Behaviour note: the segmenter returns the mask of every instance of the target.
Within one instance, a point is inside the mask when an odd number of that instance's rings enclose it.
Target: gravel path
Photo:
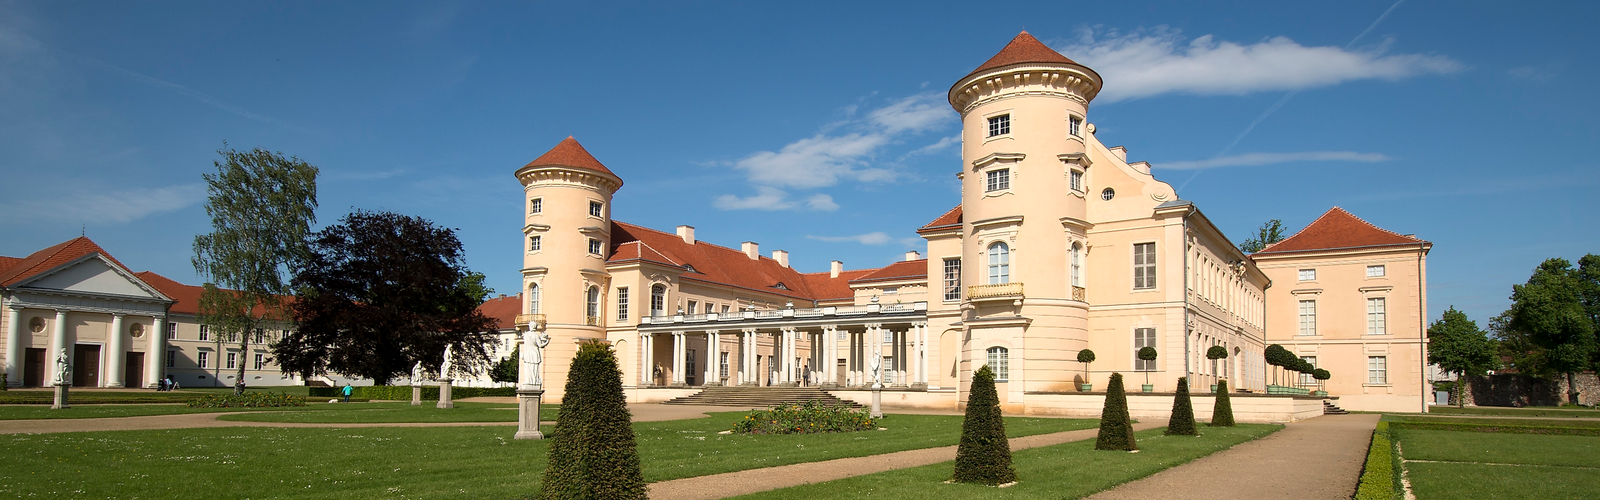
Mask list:
[[[655,500],[689,500],[716,499],[906,468],[955,460],[957,445],[876,455],[797,464],[658,482],[649,485],[649,497]],[[1012,451],[1095,438],[1098,432],[1097,428],[1030,436],[1010,439]],[[1133,429],[1142,430],[1166,426],[1166,420],[1142,419]]]
[[[1374,414],[1353,414],[1349,415],[1328,415],[1286,425],[1285,429],[1267,436],[1089,497],[1093,500],[1143,500],[1200,498],[1239,499],[1349,499],[1354,494],[1366,456],[1371,434],[1381,415]]]

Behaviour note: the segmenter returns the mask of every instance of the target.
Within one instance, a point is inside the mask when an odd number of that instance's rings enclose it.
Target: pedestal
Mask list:
[[[881,387],[873,387],[872,392],[871,411],[870,416],[875,419],[883,417],[881,406]]]
[[[421,400],[422,388],[420,384],[412,384],[412,389],[413,387],[411,404],[413,406],[418,406],[422,405]]]
[[[51,409],[63,409],[70,408],[68,401],[68,384],[59,383],[55,385],[53,405],[52,403]]]
[[[518,430],[513,439],[529,439],[536,440],[544,438],[539,426],[540,420],[539,416],[541,408],[543,389],[538,387],[524,386],[518,388],[517,392],[519,417],[518,424]]]
[[[439,393],[439,399],[436,408],[441,409],[453,408],[452,389],[451,383],[454,380],[446,378],[440,380]]]

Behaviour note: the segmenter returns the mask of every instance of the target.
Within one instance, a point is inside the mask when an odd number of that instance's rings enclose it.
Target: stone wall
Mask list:
[[[1484,377],[1470,377],[1470,389],[1465,392],[1466,404],[1484,406],[1555,406],[1564,403],[1567,390],[1566,376],[1562,376],[1555,380],[1546,380],[1518,374],[1497,374]],[[1594,372],[1577,374],[1576,381],[1580,404],[1593,405],[1600,400],[1600,381]],[[1453,404],[1456,396],[1452,395]]]

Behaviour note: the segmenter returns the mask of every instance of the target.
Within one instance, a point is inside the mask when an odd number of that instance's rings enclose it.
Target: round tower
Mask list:
[[[968,286],[963,305],[970,340],[963,353],[963,390],[972,370],[1004,358],[1010,373],[1000,392],[1003,401],[1016,401],[1007,409],[1019,409],[1024,390],[1074,390],[1075,356],[1087,341],[1087,307],[1081,275],[1075,284],[1074,275],[1086,246],[1086,196],[1088,127],[1087,108],[1103,83],[1098,74],[1049,48],[1024,31],[996,55],[950,87],[948,101],[962,119],[962,203],[964,223],[962,281]]]
[[[516,171],[515,175],[524,187],[525,218],[522,247],[524,251],[522,316],[517,319],[517,328],[526,332],[523,346],[524,360],[532,348],[531,339],[547,333],[552,339],[544,351],[540,377],[549,399],[555,401],[561,398],[570,362],[580,339],[606,339],[603,322],[609,278],[605,267],[612,229],[610,214],[613,194],[624,184],[622,180],[597,160],[572,137],[568,137],[550,150]],[[532,375],[524,363],[521,384],[533,384]]]

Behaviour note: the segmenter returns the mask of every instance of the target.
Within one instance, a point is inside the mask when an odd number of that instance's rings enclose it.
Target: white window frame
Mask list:
[[[588,238],[588,246],[587,250],[589,255],[594,255],[598,256],[603,255],[604,249],[601,240],[594,238]]]
[[[1073,115],[1069,115],[1068,120],[1069,124],[1068,129],[1069,134],[1074,137],[1083,138],[1082,131],[1084,123],[1084,118]]]
[[[665,309],[667,290],[667,286],[660,284],[653,284],[651,287],[651,296],[650,300],[651,316],[662,316],[668,313]]]
[[[1069,169],[1069,185],[1072,190],[1083,194],[1086,190],[1084,183],[1084,173],[1082,170],[1074,169]]]
[[[1083,275],[1082,271],[1083,259],[1082,246],[1080,243],[1074,242],[1070,250],[1070,282],[1072,286],[1079,287],[1083,287]]]
[[[231,370],[237,368],[237,353],[232,352],[228,352],[225,357],[226,363],[226,369]]]
[[[1134,273],[1133,290],[1152,290],[1157,288],[1157,258],[1155,242],[1133,243],[1133,267]]]
[[[537,197],[529,199],[529,214],[542,214],[542,197]]]
[[[199,328],[198,340],[203,341],[208,341],[210,338],[209,329],[209,325],[201,324]]]
[[[589,200],[588,215],[592,217],[604,219],[604,203],[597,200]]]
[[[209,352],[205,351],[199,351],[197,354],[197,366],[200,368],[209,368]]]
[[[536,253],[542,251],[542,235],[530,235],[528,242],[528,253]]]
[[[943,281],[944,287],[943,300],[948,302],[953,301],[959,301],[961,296],[960,283],[960,264],[961,259],[959,258],[947,258],[943,259]]]
[[[1388,385],[1387,374],[1387,356],[1368,356],[1368,385]]]
[[[999,168],[986,171],[985,193],[995,192],[1008,191],[1011,189],[1010,168]]]
[[[719,374],[720,378],[725,379],[730,377],[730,367],[729,352],[719,352],[719,357],[720,361],[719,366]]]
[[[255,370],[261,370],[265,369],[266,363],[265,359],[264,354],[260,353],[254,353],[254,361],[253,365]]]
[[[1366,278],[1377,278],[1386,277],[1386,265],[1380,265],[1370,265],[1366,267]]]
[[[693,315],[698,307],[700,301],[694,300],[688,300],[687,303],[686,314]]]
[[[1136,372],[1149,372],[1156,371],[1157,363],[1155,360],[1143,360],[1138,358],[1138,351],[1145,347],[1157,348],[1156,329],[1152,327],[1146,327],[1142,328],[1135,328],[1133,339],[1134,343],[1133,347],[1134,367]]]
[[[986,138],[1000,137],[1009,135],[1011,132],[1011,127],[1010,112],[986,117]]]
[[[528,291],[529,301],[529,314],[539,314],[541,306],[541,288],[539,284],[535,283],[529,285]]]
[[[629,287],[617,287],[616,291],[618,322],[629,320]]]
[[[173,340],[177,339],[177,323],[171,322],[166,325],[165,339],[169,340]]]
[[[986,350],[986,360],[988,365],[995,374],[995,382],[1005,382],[1009,380],[1009,349],[1002,346],[992,346]]]
[[[585,291],[586,296],[585,300],[586,324],[589,323],[588,318],[594,318],[594,323],[599,323],[601,294],[598,286],[592,285]],[[590,326],[600,326],[597,324]]]
[[[1299,299],[1298,304],[1297,315],[1299,323],[1298,335],[1305,336],[1313,336],[1317,334],[1316,321],[1316,300],[1312,299]]]
[[[1367,335],[1386,335],[1386,297],[1369,297],[1366,299],[1367,307]]]
[[[992,243],[988,247],[988,284],[992,285],[1010,283],[1010,249],[1006,243],[997,241]]]
[[[1316,281],[1316,268],[1308,268],[1306,269],[1298,269],[1297,276],[1298,281],[1303,282],[1307,282]]]

